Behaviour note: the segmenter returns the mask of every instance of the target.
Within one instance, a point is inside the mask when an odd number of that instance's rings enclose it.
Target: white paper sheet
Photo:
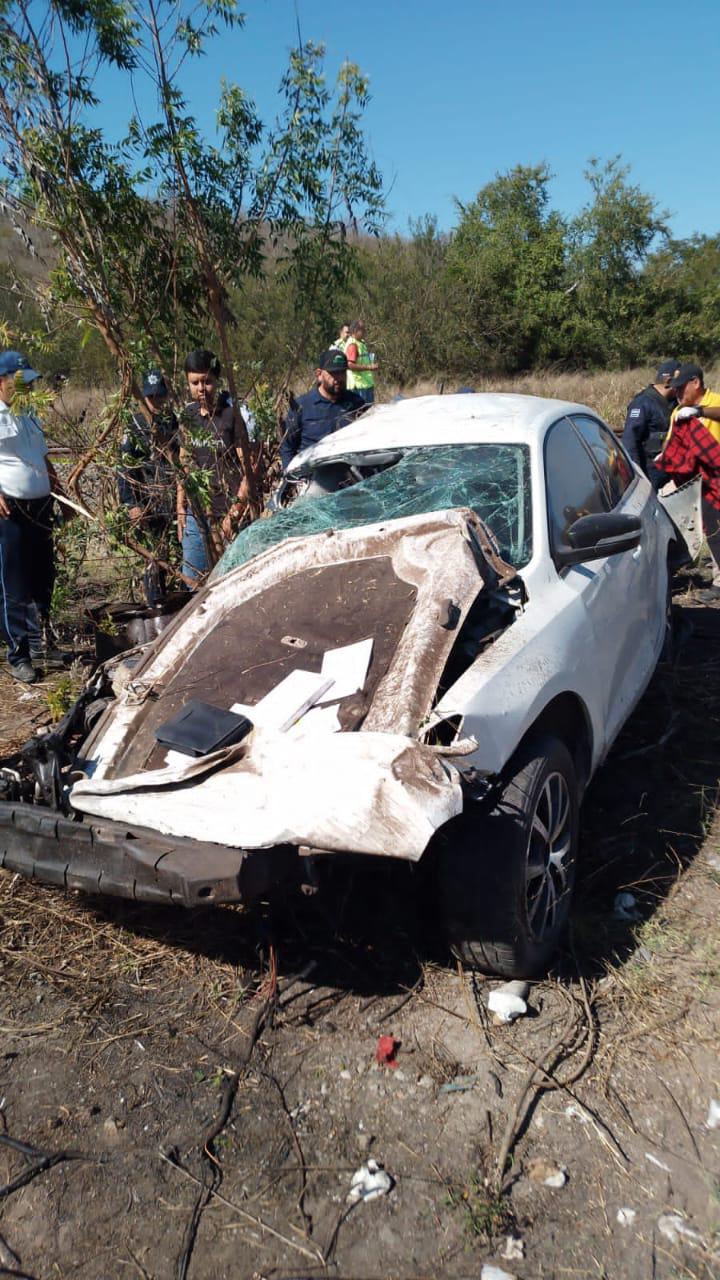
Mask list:
[[[339,709],[337,705],[312,706],[287,732],[294,737],[324,733],[336,733],[340,731]]]
[[[315,673],[295,668],[282,681],[254,706],[234,703],[229,710],[246,715],[252,722],[264,728],[285,731],[303,716],[305,712],[322,698],[332,686],[333,680],[330,674]]]
[[[324,677],[333,679],[331,690],[317,699],[318,704],[333,702],[357,692],[364,687],[373,647],[373,637],[352,644],[326,651],[323,657],[321,673]]]

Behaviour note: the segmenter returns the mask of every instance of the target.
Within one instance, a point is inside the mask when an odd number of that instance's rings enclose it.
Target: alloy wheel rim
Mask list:
[[[526,861],[526,909],[529,928],[534,940],[541,941],[554,931],[562,914],[568,896],[572,839],[572,809],[569,788],[566,780],[562,774],[553,771],[545,780],[536,803],[529,831]]]

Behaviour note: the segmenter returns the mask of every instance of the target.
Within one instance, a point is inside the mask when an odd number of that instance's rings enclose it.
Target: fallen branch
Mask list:
[[[283,1234],[259,1217],[250,1213],[234,1201],[225,1196],[216,1189],[211,1189],[210,1198],[214,1199],[231,1209],[246,1221],[262,1231],[267,1233],[312,1261],[322,1261],[322,1256],[319,1250],[313,1252]],[[173,1168],[199,1187],[203,1187],[202,1180],[188,1170],[184,1166],[164,1152],[160,1151],[160,1157]]]
[[[222,1180],[222,1169],[213,1146],[229,1121],[242,1074],[247,1067],[258,1039],[271,1011],[274,1007],[277,995],[277,977],[274,953],[271,948],[271,969],[268,994],[258,1008],[252,1022],[246,1046],[237,1070],[227,1073],[223,1087],[219,1112],[204,1136],[201,1152],[204,1162],[202,1179],[195,1179],[200,1189],[187,1225],[176,1270],[177,1280],[186,1280],[202,1214],[212,1196],[216,1194]],[[165,1159],[190,1177],[194,1177],[180,1163],[179,1159],[174,1160],[165,1155]]]
[[[0,1201],[6,1198],[17,1190],[33,1181],[35,1177],[60,1163],[76,1160],[92,1160],[97,1158],[77,1151],[63,1150],[56,1152],[47,1152],[15,1139],[6,1134],[0,1134],[0,1146],[5,1146],[22,1155],[26,1159],[34,1162],[31,1167],[17,1176],[0,1189]]]

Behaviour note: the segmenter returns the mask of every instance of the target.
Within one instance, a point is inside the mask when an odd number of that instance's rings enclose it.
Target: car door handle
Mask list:
[[[631,553],[634,561],[639,561],[642,556],[642,545],[638,545],[636,549]]]

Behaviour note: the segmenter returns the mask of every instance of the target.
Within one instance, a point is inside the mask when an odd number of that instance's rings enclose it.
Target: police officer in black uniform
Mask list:
[[[300,397],[288,415],[285,424],[285,433],[281,446],[281,459],[285,470],[296,454],[317,443],[327,435],[347,425],[351,420],[368,407],[362,397],[347,389],[347,358],[343,352],[331,348],[321,355],[316,373],[317,384],[315,388]]]
[[[137,536],[156,557],[167,560],[169,553],[169,531],[174,517],[178,450],[178,420],[169,405],[168,389],[161,371],[154,369],[146,374],[141,387],[149,419],[139,412],[134,414],[121,446],[118,480],[118,496],[127,512]],[[166,575],[154,558],[148,564],[143,576],[144,592],[149,605],[154,606],[166,591]]]
[[[623,443],[632,460],[651,481],[656,489],[663,483],[662,473],[648,463],[662,448],[670,423],[670,417],[676,402],[676,391],[670,384],[678,364],[677,360],[665,360],[658,368],[655,381],[637,394],[628,405],[623,434]]]

